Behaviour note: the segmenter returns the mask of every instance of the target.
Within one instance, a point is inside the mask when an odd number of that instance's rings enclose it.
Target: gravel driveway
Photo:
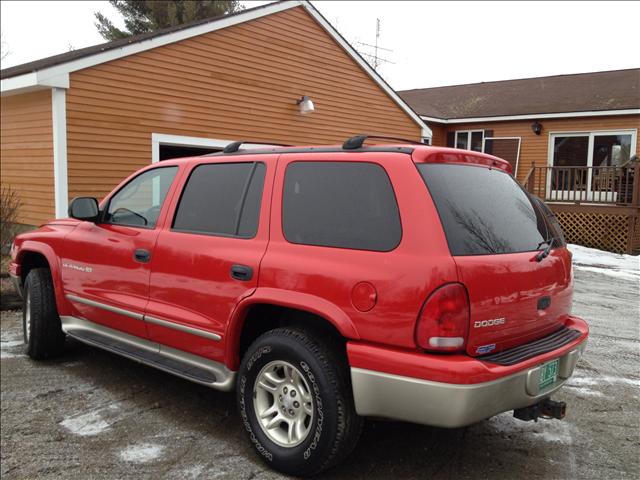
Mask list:
[[[42,363],[31,362],[22,352],[20,312],[3,312],[1,319],[1,474],[3,479],[116,478],[157,479],[238,479],[281,478],[267,468],[250,449],[241,429],[233,395],[216,392],[116,356],[72,342],[64,359]],[[616,278],[588,270],[576,270],[575,313],[590,321],[591,337],[585,357],[580,362],[575,376],[556,398],[568,402],[566,421],[520,422],[507,413],[464,429],[446,430],[393,422],[368,421],[357,449],[344,465],[326,473],[325,478],[356,479],[422,478],[445,479],[486,478],[605,479],[640,478],[640,381],[639,286],[636,280]]]

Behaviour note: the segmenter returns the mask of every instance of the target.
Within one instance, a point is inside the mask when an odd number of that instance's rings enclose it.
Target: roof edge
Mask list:
[[[523,114],[496,116],[476,117],[442,118],[425,115],[420,115],[421,119],[425,121],[430,121],[435,123],[450,124],[475,123],[521,120],[564,118],[590,117],[599,116],[639,115],[640,115],[640,108],[633,108],[631,109],[595,110],[589,111],[563,112],[529,114]]]
[[[2,96],[20,93],[41,88],[46,88],[47,85],[40,83],[38,79],[46,79],[62,77],[70,73],[138,53],[239,24],[303,5],[301,0],[284,0],[233,14],[214,18],[207,22],[146,38],[118,47],[108,49],[39,69],[2,79],[0,90]]]

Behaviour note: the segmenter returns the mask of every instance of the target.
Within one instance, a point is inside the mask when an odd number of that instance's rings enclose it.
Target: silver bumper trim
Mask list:
[[[469,425],[503,412],[532,405],[550,396],[560,388],[572,374],[574,369],[586,346],[586,340],[571,351],[561,356],[557,381],[550,387],[540,392],[538,387],[541,364],[500,379],[478,384],[451,384],[431,381],[357,368],[351,368],[351,376],[356,410],[359,415],[381,417],[438,427],[455,428]]]
[[[71,294],[67,294],[66,298],[71,301],[102,309],[108,311],[125,316],[138,320],[143,320],[143,315],[139,313],[134,312],[92,300],[81,297]]]
[[[145,314],[143,319],[147,322],[168,328],[174,329],[180,331],[187,333],[216,341],[220,341],[222,337],[218,334],[204,330],[199,328],[191,327],[173,322],[165,320]]]

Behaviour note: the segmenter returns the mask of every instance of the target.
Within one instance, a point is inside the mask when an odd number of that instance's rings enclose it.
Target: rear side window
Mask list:
[[[549,235],[546,220],[538,207],[533,205],[529,197],[511,176],[501,170],[465,165],[429,164],[419,164],[418,168],[436,205],[452,255],[478,255],[512,253],[538,250]]]
[[[365,250],[382,251],[392,250],[399,244],[402,234],[400,218],[397,203],[389,177],[381,166],[371,163],[349,162],[294,162],[287,166],[283,196],[283,230],[285,238],[291,243]]]
[[[184,188],[176,213],[173,225],[174,230],[194,233],[251,238],[257,233],[259,215],[266,168],[262,162],[240,163],[208,164],[197,166],[192,172]]]

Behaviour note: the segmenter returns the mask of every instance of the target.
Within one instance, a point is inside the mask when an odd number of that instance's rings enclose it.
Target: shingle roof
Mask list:
[[[456,119],[515,115],[632,109],[640,108],[640,69],[633,69],[531,78],[399,91],[398,93],[419,115],[444,119]]]
[[[52,56],[4,69],[0,71],[0,78],[4,79],[36,71],[103,52],[152,39],[167,34],[197,26],[211,23],[237,15],[273,6],[274,4],[283,2],[275,2],[243,10],[233,13],[194,21],[183,24],[129,37],[75,50]]]

